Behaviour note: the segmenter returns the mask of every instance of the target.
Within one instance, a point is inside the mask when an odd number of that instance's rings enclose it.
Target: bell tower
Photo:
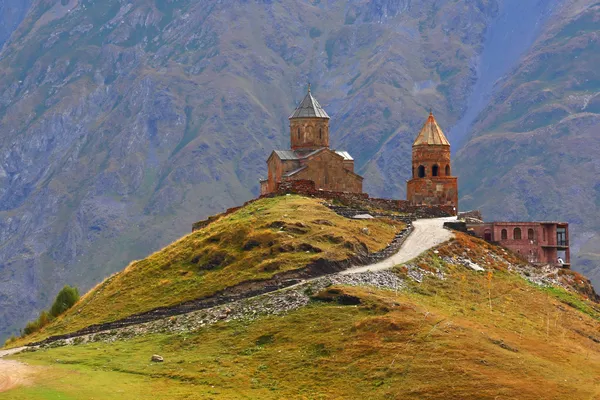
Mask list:
[[[290,122],[290,128],[291,150],[315,150],[319,148],[329,148],[329,122],[330,118],[328,115],[311,93],[310,83],[308,86],[308,92],[300,104],[289,118]]]
[[[413,144],[412,151],[412,179],[407,182],[407,200],[414,205],[445,205],[454,207],[454,211],[458,211],[458,192],[457,177],[452,176],[450,144],[438,124],[431,111],[429,116],[422,129]]]

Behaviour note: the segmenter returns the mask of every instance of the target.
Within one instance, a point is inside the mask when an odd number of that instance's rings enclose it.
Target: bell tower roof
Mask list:
[[[322,118],[329,119],[329,116],[321,106],[317,100],[313,97],[311,93],[310,84],[308,86],[308,91],[306,95],[289,119],[302,118]]]
[[[448,140],[439,126],[436,121],[432,111],[430,111],[430,115],[416,139],[413,144],[413,146],[424,145],[436,145],[451,146]]]

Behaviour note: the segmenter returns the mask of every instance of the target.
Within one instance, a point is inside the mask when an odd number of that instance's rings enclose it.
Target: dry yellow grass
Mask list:
[[[444,271],[445,278],[426,277],[422,283],[410,283],[406,290],[395,292],[364,287],[332,287],[315,297],[334,300],[340,293],[360,299],[358,307],[318,301],[283,316],[269,316],[250,322],[224,322],[194,332],[177,335],[151,335],[114,343],[94,343],[21,355],[18,359],[34,364],[50,366],[32,387],[14,390],[9,398],[14,400],[60,398],[86,399],[90,396],[102,400],[129,396],[138,399],[376,399],[442,399],[481,400],[600,399],[600,315],[595,305],[573,293],[533,286],[517,275],[507,271],[507,263],[496,257],[501,255],[518,262],[499,248],[459,234],[457,239],[423,255],[416,263]],[[475,272],[441,259],[466,255],[481,265],[485,264],[493,274]],[[154,352],[165,356],[164,364],[150,364],[149,358]]]

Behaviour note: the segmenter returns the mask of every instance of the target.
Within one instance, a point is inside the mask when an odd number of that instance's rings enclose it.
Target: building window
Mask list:
[[[515,228],[513,232],[513,239],[516,240],[520,240],[522,239],[522,235],[521,230],[520,228]]]
[[[438,165],[434,165],[432,168],[432,176],[436,177],[439,176],[439,167]]]
[[[529,230],[528,228],[528,240],[532,240],[531,241],[535,240],[535,235],[534,230],[530,228]]]
[[[420,178],[424,178],[426,174],[425,170],[425,166],[421,165],[418,169],[418,177]]]
[[[445,169],[445,174],[446,176],[450,176],[451,174],[450,166],[448,164]]]
[[[319,132],[319,138],[322,139],[322,130],[320,127]]]
[[[543,236],[543,240],[545,243],[546,239],[546,229],[544,228],[542,228]]]
[[[297,130],[297,137],[299,140],[301,136],[300,129],[299,127]]]
[[[506,229],[502,229],[501,234],[501,239],[503,240],[507,240],[507,231]]]

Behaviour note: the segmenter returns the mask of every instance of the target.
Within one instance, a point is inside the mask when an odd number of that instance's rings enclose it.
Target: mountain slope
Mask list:
[[[565,220],[571,223],[571,249],[577,256],[573,265],[591,278],[597,287],[600,283],[600,218],[600,188],[597,177],[600,169],[597,159],[597,150],[600,146],[598,131],[600,124],[600,78],[597,66],[600,61],[598,26],[600,22],[600,6],[592,1],[573,1],[565,4],[547,26],[529,54],[524,57],[516,70],[499,82],[489,105],[479,116],[469,141],[457,156],[456,167],[461,177],[462,206],[469,208],[482,208],[485,216],[491,219],[538,220],[542,219]]]
[[[24,18],[33,0],[0,0],[0,48],[3,46],[13,32]]]
[[[381,284],[335,285],[313,291],[310,286],[290,290],[291,308],[274,315],[263,315],[267,303],[278,304],[281,298],[267,297],[260,303],[245,303],[243,315],[237,315],[235,305],[212,323],[207,313],[199,313],[197,324],[188,324],[193,317],[182,316],[169,319],[154,328],[141,327],[122,335],[100,335],[87,344],[47,349],[18,356],[18,360],[45,366],[44,375],[34,378],[33,385],[6,393],[12,399],[35,399],[50,396],[82,399],[91,396],[101,399],[135,395],[138,399],[255,398],[324,398],[490,399],[505,398],[534,399],[588,399],[597,397],[600,391],[597,373],[600,363],[600,309],[576,293],[532,284],[516,273],[524,268],[516,258],[502,249],[459,233],[456,239],[395,270],[394,274],[402,286],[391,291]],[[164,363],[149,363],[151,355],[157,353],[164,357]],[[466,267],[473,261],[488,271],[476,272]],[[297,297],[312,295],[312,302],[304,305]],[[575,274],[568,279],[573,282],[586,282]]]
[[[314,93],[332,117],[333,144],[352,152],[372,194],[401,197],[409,170],[407,160],[411,141],[429,107],[435,106],[439,119],[449,126],[461,109],[474,76],[472,62],[480,50],[486,25],[497,11],[496,1],[469,0],[457,8],[452,0],[415,2],[390,0],[343,3],[200,1],[37,0],[0,55],[0,335],[15,330],[50,302],[50,298],[66,282],[86,289],[132,261],[164,246],[189,231],[191,222],[249,199],[258,193],[258,180],[265,172],[264,160],[272,149],[288,147],[287,117],[304,92],[307,81],[312,81]]]

